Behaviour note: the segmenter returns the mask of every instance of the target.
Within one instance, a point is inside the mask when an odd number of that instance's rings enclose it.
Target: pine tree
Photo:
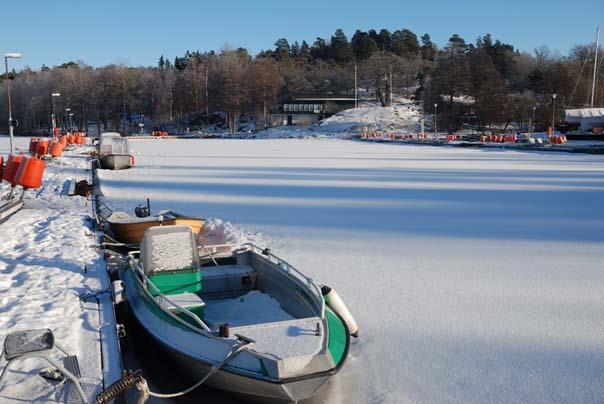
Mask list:
[[[351,63],[354,59],[354,54],[352,48],[349,43],[347,38],[342,29],[337,29],[334,34],[331,38],[330,51],[330,56],[337,64],[344,65]]]
[[[308,61],[311,59],[311,49],[307,42],[304,39],[300,48],[300,52],[299,57],[301,60]]]
[[[420,51],[421,51],[422,59],[426,61],[433,61],[436,53],[436,49],[433,43],[432,43],[430,35],[426,32],[421,38],[422,45]]]
[[[161,70],[162,69],[165,67],[165,60],[163,54],[162,54],[159,59],[158,66]]]
[[[358,62],[369,59],[372,55],[378,51],[378,47],[375,41],[368,33],[357,30],[352,38],[351,43],[356,58]]]

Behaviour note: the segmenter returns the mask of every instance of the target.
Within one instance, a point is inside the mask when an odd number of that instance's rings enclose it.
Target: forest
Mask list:
[[[272,125],[271,115],[280,101],[296,95],[330,94],[353,95],[355,69],[362,95],[376,100],[383,106],[391,106],[393,95],[412,98],[423,107],[426,114],[432,114],[437,103],[439,128],[454,131],[466,124],[482,129],[493,125],[521,127],[534,118],[537,127],[548,125],[555,107],[556,124],[561,123],[564,109],[587,107],[591,96],[591,75],[593,71],[594,43],[575,45],[566,56],[553,51],[546,46],[537,47],[532,53],[524,52],[487,34],[471,42],[454,33],[442,48],[433,43],[428,33],[419,37],[409,29],[356,31],[350,39],[340,28],[329,38],[317,38],[312,44],[279,38],[271,48],[252,56],[247,49],[225,45],[221,50],[189,51],[173,59],[160,55],[156,66],[129,66],[121,63],[93,68],[82,61],[69,61],[55,67],[27,68],[9,73],[14,119],[18,122],[15,133],[30,134],[50,130],[53,105],[60,124],[86,131],[91,123],[99,123],[97,130],[111,130],[135,134],[142,119],[154,129],[167,128],[173,131],[202,130],[209,125],[219,124],[232,133],[237,131],[241,122],[253,122],[257,131]],[[0,92],[0,117],[7,116],[6,76],[2,74]],[[604,106],[604,86],[598,84],[594,97],[596,106]],[[599,84],[604,82],[604,71],[599,63],[597,74]],[[7,119],[0,119],[0,131],[7,131]],[[61,93],[53,100],[52,93]]]

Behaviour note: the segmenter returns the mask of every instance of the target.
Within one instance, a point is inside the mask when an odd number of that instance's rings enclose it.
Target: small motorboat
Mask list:
[[[105,220],[108,224],[110,233],[115,241],[128,245],[136,246],[140,244],[147,229],[154,226],[183,225],[190,226],[197,238],[200,234],[204,224],[204,220],[200,218],[191,217],[169,210],[163,210],[153,216],[139,217],[131,217],[128,213],[121,211],[112,212]]]
[[[168,364],[192,383],[191,387],[180,392],[158,392],[162,394],[183,394],[203,384],[259,401],[296,401],[310,398],[335,374],[341,369],[348,355],[351,335],[356,336],[357,324],[333,289],[320,285],[268,250],[248,244],[233,252],[231,262],[201,266],[193,231],[185,226],[150,227],[146,232],[139,252],[131,252],[119,272],[121,293],[117,301],[127,301],[137,322],[156,344]]]
[[[124,138],[118,133],[104,133],[100,135],[99,146],[99,165],[104,169],[118,170],[130,168],[134,165],[134,158],[130,151],[129,146],[128,139]]]

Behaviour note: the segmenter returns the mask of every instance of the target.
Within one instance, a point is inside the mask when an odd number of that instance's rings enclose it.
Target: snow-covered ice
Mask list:
[[[360,338],[353,343],[349,362],[320,399],[326,402],[416,403],[539,403],[600,402],[604,394],[604,296],[601,291],[604,286],[604,156],[379,144],[336,140],[144,140],[131,142],[138,166],[128,171],[101,171],[102,189],[111,205],[128,212],[149,196],[153,210],[170,209],[195,216],[219,218],[236,226],[251,241],[258,241],[319,281],[336,288],[360,324]]]

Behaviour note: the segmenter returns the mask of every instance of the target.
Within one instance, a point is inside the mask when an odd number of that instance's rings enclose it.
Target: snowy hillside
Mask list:
[[[323,120],[319,124],[305,127],[295,126],[282,126],[268,129],[257,133],[256,137],[269,139],[273,138],[328,137],[347,137],[368,130],[393,131],[407,133],[419,133],[422,115],[420,108],[409,99],[405,98],[396,98],[391,107],[382,107],[375,101],[361,101],[359,107],[345,110]]]

